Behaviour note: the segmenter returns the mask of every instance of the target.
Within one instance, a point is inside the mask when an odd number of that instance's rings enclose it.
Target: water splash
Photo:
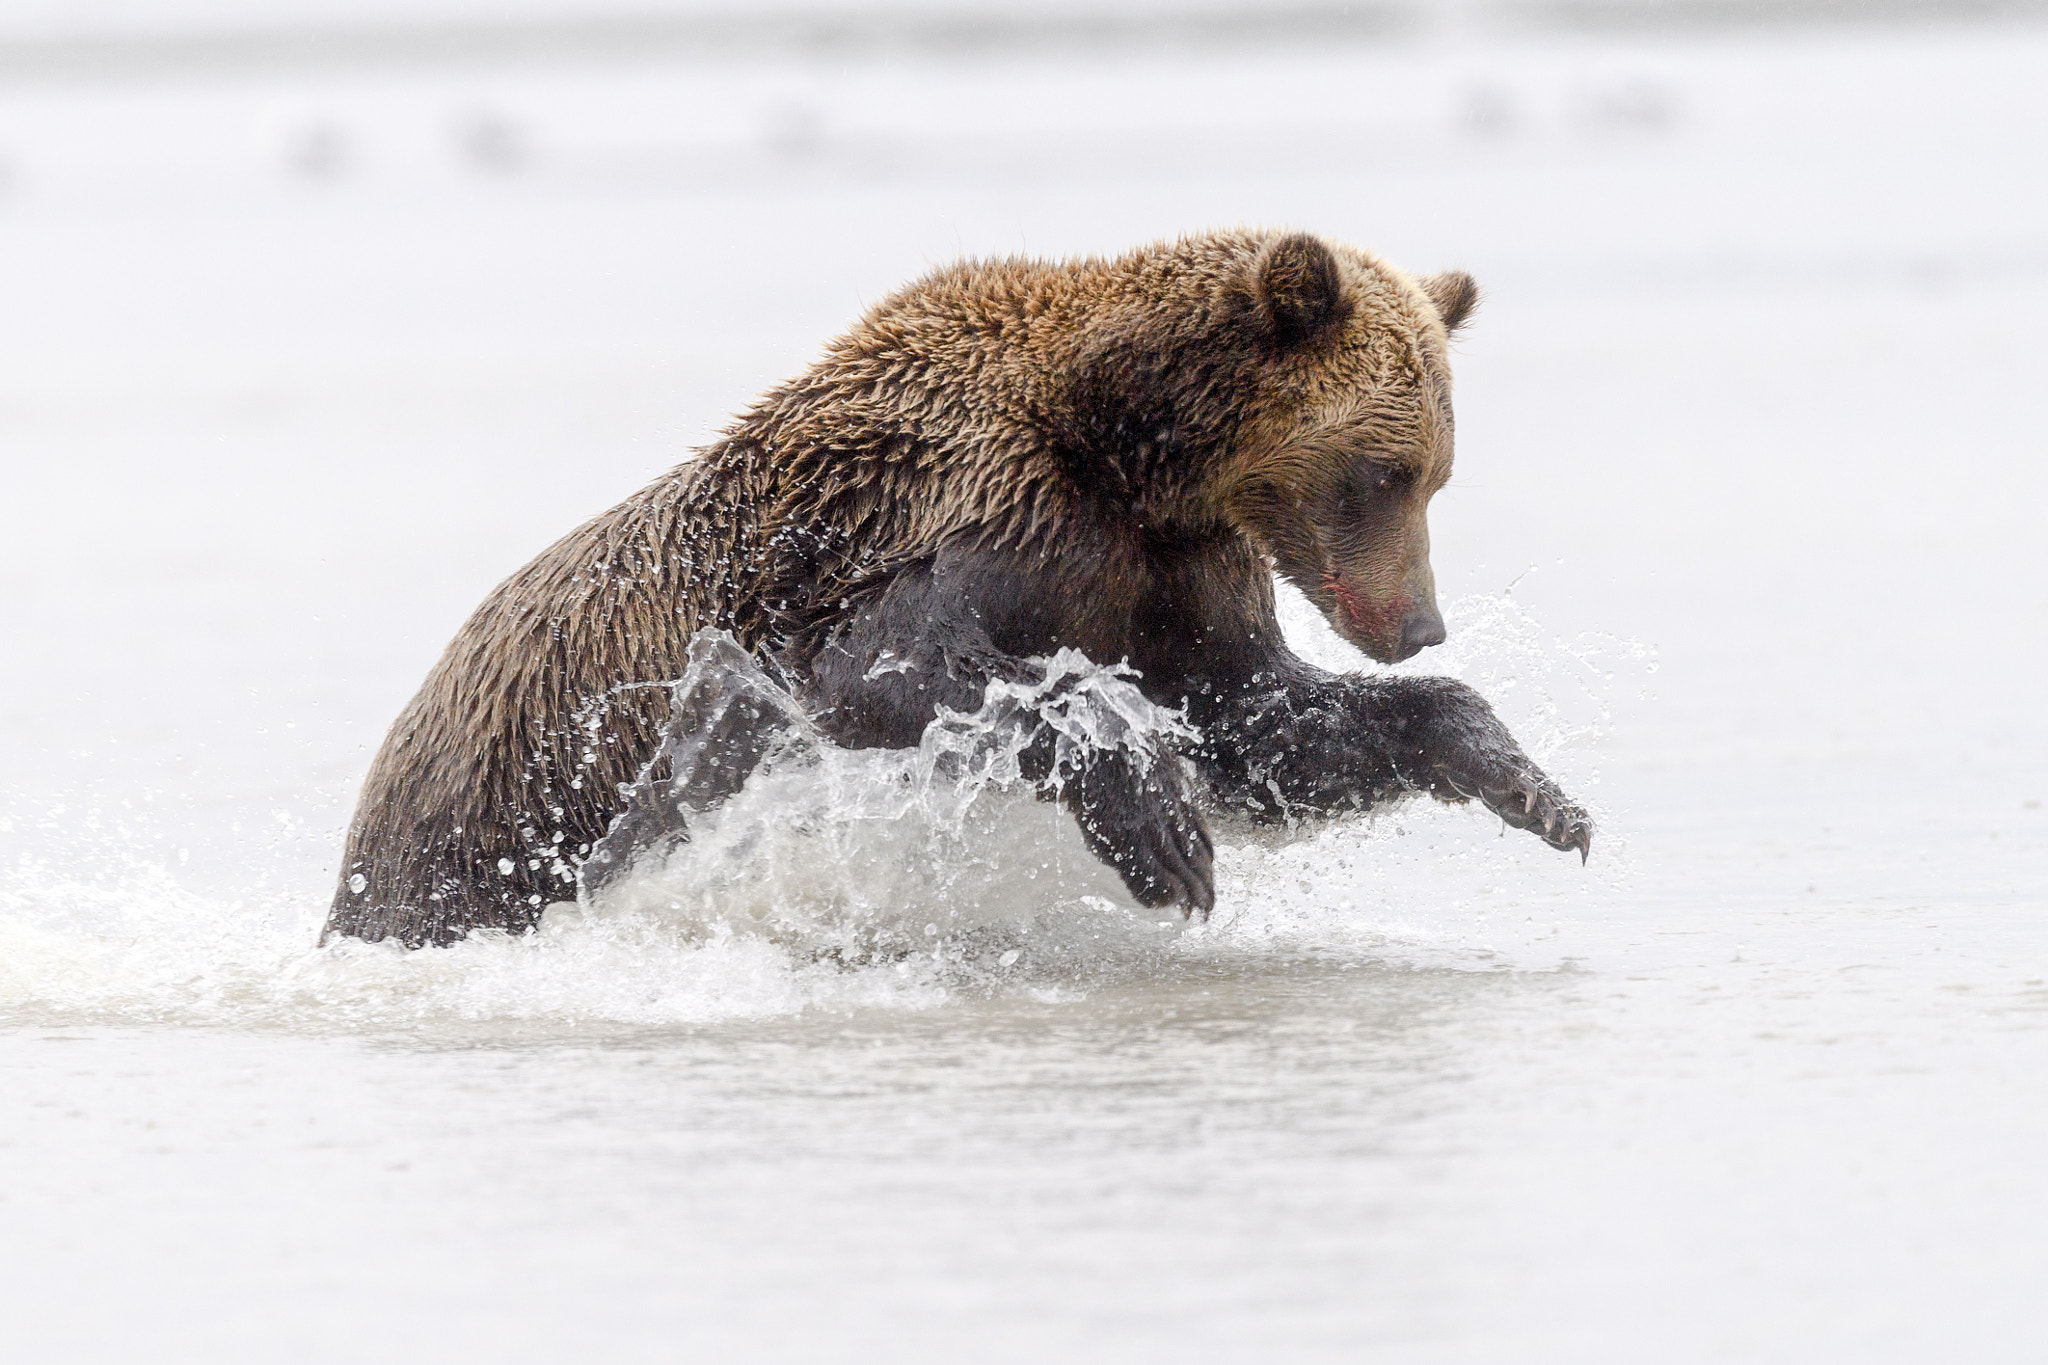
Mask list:
[[[1147,701],[1122,665],[1098,666],[1070,648],[1044,660],[1040,682],[992,681],[972,714],[942,708],[914,750],[847,750],[830,743],[789,695],[728,637],[706,634],[692,644],[690,667],[672,694],[675,722],[661,750],[673,775],[656,783],[653,762],[635,786],[635,806],[598,848],[609,864],[631,863],[623,875],[596,880],[582,907],[550,909],[551,917],[661,916],[702,939],[720,932],[758,935],[802,953],[858,964],[932,952],[1002,959],[1064,957],[1077,939],[1099,947],[1104,934],[1145,944],[1180,926],[1177,914],[1139,911],[1116,876],[1088,852],[1070,816],[1047,799],[1090,750],[1125,748],[1144,766],[1173,761],[1172,745],[1192,735],[1178,714]],[[1036,782],[1025,775],[1025,750],[1049,739],[1053,773]],[[606,846],[622,840],[634,851],[626,858]]]
[[[1503,839],[1473,810],[1421,804],[1288,830],[1219,827],[1216,918],[1203,928],[1133,906],[1117,877],[1088,854],[1070,816],[1023,778],[1017,755],[1042,726],[1058,744],[1170,743],[1179,720],[1145,701],[1125,672],[1066,652],[1050,661],[1046,684],[997,684],[975,713],[940,715],[915,751],[845,751],[823,742],[798,714],[757,773],[726,801],[693,816],[689,836],[587,903],[552,906],[531,936],[480,935],[448,948],[417,951],[349,942],[315,948],[329,872],[300,870],[309,834],[273,858],[250,836],[240,879],[200,875],[177,859],[179,847],[223,835],[208,824],[224,810],[249,831],[274,823],[245,797],[159,803],[162,828],[137,833],[121,805],[58,793],[16,794],[0,827],[23,852],[0,870],[0,1027],[146,1024],[468,1038],[666,1028],[818,1010],[925,1009],[992,993],[1068,999],[1114,981],[1235,970],[1277,957],[1330,956],[1403,967],[1547,969],[1558,964],[1549,926],[1627,881],[1624,826],[1605,812],[1600,849],[1588,870],[1524,838]],[[1529,746],[1578,792],[1586,783],[1615,694],[1642,679],[1648,664],[1632,645],[1554,639],[1513,602],[1468,598],[1451,604],[1452,644],[1431,652],[1424,670],[1461,675],[1487,691]],[[1282,587],[1282,623],[1298,653],[1329,668],[1365,666],[1306,603]],[[339,849],[336,829],[316,832],[319,849]]]
[[[1304,660],[1331,671],[1450,676],[1468,682],[1490,701],[1531,756],[1546,764],[1564,751],[1596,749],[1613,729],[1617,694],[1632,683],[1639,687],[1657,668],[1657,651],[1642,642],[1592,631],[1567,640],[1551,634],[1511,593],[1472,594],[1449,601],[1443,608],[1448,634],[1446,642],[1398,665],[1380,665],[1341,637],[1309,600],[1285,579],[1276,579],[1277,612],[1290,647]]]

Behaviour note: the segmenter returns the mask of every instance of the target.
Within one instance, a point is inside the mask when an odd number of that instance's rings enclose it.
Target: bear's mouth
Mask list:
[[[1333,572],[1323,576],[1322,586],[1336,604],[1337,623],[1341,631],[1375,658],[1385,662],[1384,653],[1391,653],[1387,643],[1397,638],[1395,626],[1401,618],[1403,604],[1398,601],[1381,606],[1349,587]]]

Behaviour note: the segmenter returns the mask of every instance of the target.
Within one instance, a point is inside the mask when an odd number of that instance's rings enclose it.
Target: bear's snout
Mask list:
[[[1401,658],[1410,657],[1422,649],[1443,643],[1447,637],[1446,627],[1440,614],[1433,604],[1423,603],[1406,614],[1401,624]]]
[[[1340,632],[1381,663],[1399,663],[1426,648],[1443,643],[1447,636],[1445,624],[1431,594],[1419,596],[1400,594],[1382,606],[1332,574],[1325,577],[1323,585],[1338,605],[1337,622]]]

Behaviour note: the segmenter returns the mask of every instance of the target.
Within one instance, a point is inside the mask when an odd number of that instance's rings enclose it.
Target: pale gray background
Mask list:
[[[10,5],[0,15],[0,508],[0,1344],[19,1359],[758,1359],[2019,1360],[2039,1358],[2048,1053],[2043,370],[2048,354],[2048,35],[2033,5],[1671,3],[1003,6],[927,0],[892,7],[188,2]],[[1242,222],[1300,226],[1481,278],[1490,296],[1458,354],[1460,465],[1432,520],[1453,642],[1408,665],[1475,680],[1604,822],[1587,869],[1459,810],[1424,809],[1221,856],[1218,926],[1154,952],[1106,941],[1095,971],[959,972],[936,958],[841,972],[702,907],[424,954],[312,949],[355,785],[381,732],[481,593],[556,536],[670,465],[887,289],[960,254],[1107,252],[1165,234]],[[1303,648],[1342,655],[1296,610]]]

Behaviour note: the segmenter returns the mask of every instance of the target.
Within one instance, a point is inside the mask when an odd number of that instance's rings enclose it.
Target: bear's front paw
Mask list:
[[[1061,799],[1073,812],[1090,850],[1119,873],[1132,895],[1147,908],[1180,903],[1185,917],[1206,922],[1214,903],[1213,846],[1179,759],[1161,755],[1142,767],[1126,749],[1098,752],[1082,771],[1067,778]]]
[[[1583,864],[1589,855],[1595,826],[1584,809],[1571,801],[1549,777],[1530,763],[1483,774],[1456,771],[1445,765],[1436,766],[1436,795],[1447,800],[1477,799],[1511,827],[1533,831],[1554,849],[1581,851]]]

